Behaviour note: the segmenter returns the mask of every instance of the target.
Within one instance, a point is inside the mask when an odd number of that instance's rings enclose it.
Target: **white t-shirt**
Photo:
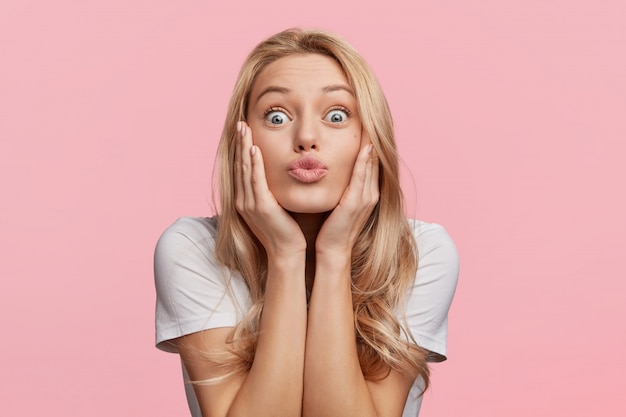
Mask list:
[[[155,282],[157,294],[156,309],[156,345],[159,350],[177,353],[175,346],[169,340],[207,329],[235,326],[251,305],[247,287],[239,273],[232,273],[217,261],[215,255],[216,219],[183,217],[179,219],[164,232],[157,244],[154,262]],[[408,220],[413,229],[418,249],[418,269],[413,287],[407,295],[406,318],[410,332],[419,346],[435,353],[434,361],[446,360],[446,351],[448,312],[455,291],[458,275],[458,256],[455,245],[443,227],[436,224],[413,220]],[[411,389],[402,417],[417,417],[423,397],[417,398],[421,391],[419,379]],[[193,417],[201,416],[193,390],[187,385],[186,392]]]

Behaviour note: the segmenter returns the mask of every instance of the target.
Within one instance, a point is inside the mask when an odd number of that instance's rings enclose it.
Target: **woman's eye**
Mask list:
[[[289,120],[288,119],[287,115],[283,112],[281,111],[275,110],[267,113],[265,116],[265,120],[274,125],[280,125],[285,123]]]
[[[339,123],[347,121],[348,115],[347,111],[343,110],[336,109],[329,112],[324,119],[325,121],[333,123]]]

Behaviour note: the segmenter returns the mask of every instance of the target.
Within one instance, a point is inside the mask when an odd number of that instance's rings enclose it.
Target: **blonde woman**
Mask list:
[[[187,394],[193,416],[331,416],[416,416],[429,380],[428,363],[446,359],[447,316],[458,276],[458,259],[454,244],[441,226],[405,218],[391,115],[377,80],[360,55],[342,39],[322,31],[286,30],[257,45],[244,64],[232,96],[218,154],[221,212],[214,218],[181,218],[166,230],[159,241],[155,255],[157,348],[180,354],[188,384]]]

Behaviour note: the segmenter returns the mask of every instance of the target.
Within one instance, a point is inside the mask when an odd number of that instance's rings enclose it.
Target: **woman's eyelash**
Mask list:
[[[339,110],[345,112],[347,116],[351,116],[352,113],[351,112],[348,108],[341,106],[337,106],[328,110],[328,112]]]
[[[270,113],[272,112],[279,111],[284,112],[286,111],[279,107],[270,107],[265,111],[263,115],[266,116]]]
[[[352,112],[347,108],[343,106],[337,106],[329,109],[326,113],[337,110],[345,112],[348,117],[352,116]],[[278,111],[282,112],[286,112],[285,110],[279,107],[273,107],[275,106],[268,108],[263,114],[263,116],[266,116],[272,112]]]

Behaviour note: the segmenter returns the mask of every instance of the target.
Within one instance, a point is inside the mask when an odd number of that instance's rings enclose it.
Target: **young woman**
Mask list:
[[[187,393],[193,416],[214,416],[417,416],[428,381],[428,363],[446,359],[447,315],[458,276],[458,259],[454,244],[441,226],[405,219],[391,115],[378,82],[360,55],[342,39],[321,31],[284,30],[256,46],[244,64],[232,96],[218,154],[221,210],[214,218],[182,218],[167,229],[158,242],[155,255],[157,348],[181,354],[185,375],[191,383]]]

